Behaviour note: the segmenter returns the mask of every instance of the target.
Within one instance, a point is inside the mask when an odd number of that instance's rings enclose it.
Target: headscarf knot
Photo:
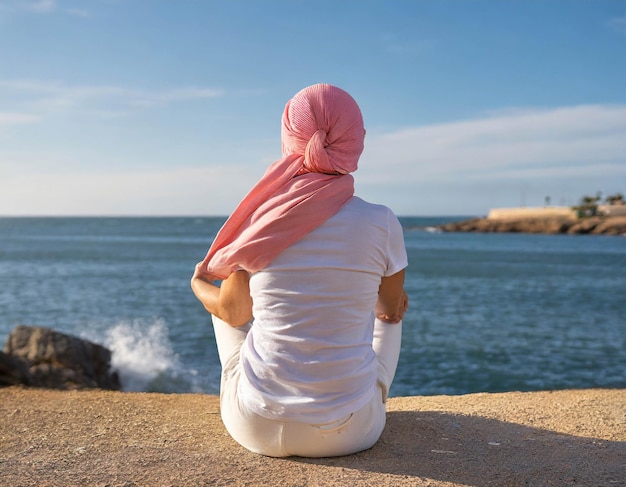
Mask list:
[[[265,268],[277,255],[327,220],[348,202],[354,194],[354,181],[350,173],[356,170],[364,144],[365,131],[361,112],[356,102],[347,92],[329,84],[317,84],[300,91],[287,103],[283,113],[281,135],[283,158],[271,165],[263,176],[244,198],[218,233],[201,266],[211,279],[223,279],[239,268],[255,272]],[[296,177],[306,173],[306,177]]]
[[[327,135],[326,131],[322,129],[318,129],[313,134],[306,146],[304,157],[304,166],[309,172],[313,172],[327,174],[340,174],[343,173],[337,170],[329,159],[326,149],[328,145],[327,142]]]

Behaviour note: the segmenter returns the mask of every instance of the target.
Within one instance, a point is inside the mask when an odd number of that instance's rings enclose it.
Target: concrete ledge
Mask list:
[[[345,457],[321,459],[274,459],[253,454],[238,446],[227,434],[220,421],[218,397],[205,395],[175,395],[90,391],[53,391],[11,387],[0,389],[0,477],[6,486],[200,486],[450,486],[585,485],[604,486],[623,485],[626,453],[626,390],[589,390],[525,393],[477,394],[458,396],[406,397],[389,399],[387,427],[380,441],[369,451]]]

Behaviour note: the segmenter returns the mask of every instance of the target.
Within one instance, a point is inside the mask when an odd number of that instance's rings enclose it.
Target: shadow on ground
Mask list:
[[[292,461],[388,474],[404,477],[417,477],[472,486],[580,485],[597,486],[623,485],[626,465],[626,442],[609,441],[575,436],[477,416],[468,416],[437,412],[388,412],[387,426],[379,442],[370,450],[345,457],[314,459],[297,458]]]

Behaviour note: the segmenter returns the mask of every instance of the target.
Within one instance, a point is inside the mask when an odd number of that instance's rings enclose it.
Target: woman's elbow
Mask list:
[[[233,317],[229,316],[222,320],[234,328],[238,328],[247,324],[252,320],[252,314],[247,315],[237,315]]]
[[[252,302],[231,306],[225,306],[220,308],[218,317],[231,326],[237,328],[249,323],[253,319],[252,310]]]

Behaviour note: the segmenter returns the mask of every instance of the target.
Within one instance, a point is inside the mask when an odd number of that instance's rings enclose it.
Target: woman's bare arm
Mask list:
[[[247,271],[239,271],[235,272],[222,282],[220,287],[205,279],[198,263],[191,281],[191,286],[195,295],[209,313],[213,314],[233,327],[239,327],[249,322],[252,318],[252,300],[249,287],[249,275]]]
[[[378,294],[378,300],[375,309],[375,314],[378,319],[392,324],[400,322],[403,318],[404,314],[408,307],[408,297],[404,289],[405,270],[402,270],[394,275],[382,278]]]

